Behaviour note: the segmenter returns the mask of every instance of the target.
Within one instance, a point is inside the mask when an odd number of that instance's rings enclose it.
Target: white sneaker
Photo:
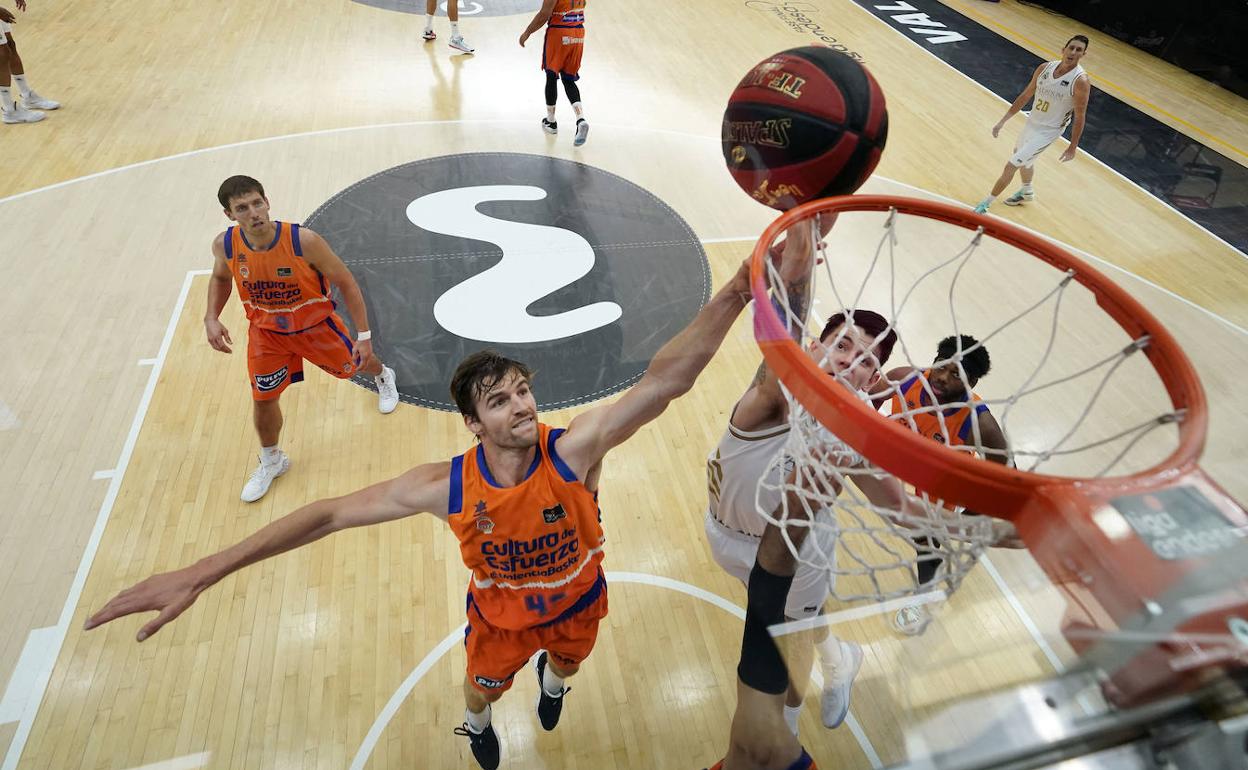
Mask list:
[[[279,450],[279,459],[272,463],[265,463],[262,459],[242,490],[241,499],[245,502],[253,502],[258,500],[266,494],[274,480],[288,471],[290,466],[289,457],[283,452]]]
[[[575,137],[573,142],[574,146],[581,146],[586,143],[589,127],[588,122],[582,118],[577,121]]]
[[[916,636],[922,634],[930,623],[932,618],[930,613],[924,605],[918,604],[905,607],[897,611],[893,619],[893,627],[898,631],[908,636]]]
[[[474,53],[475,49],[468,45],[462,35],[454,35],[449,42],[449,46],[454,49],[470,54]]]
[[[821,716],[823,724],[829,729],[839,727],[848,715],[852,685],[861,667],[864,656],[862,647],[856,643],[842,641],[840,645],[841,651],[841,663],[831,677],[826,675],[821,696]]]
[[[45,112],[28,110],[19,104],[13,111],[2,111],[2,121],[6,124],[33,123],[41,121],[46,117]]]
[[[422,34],[422,38],[426,41],[431,41],[435,40],[437,36],[433,29],[425,29]]]
[[[388,414],[394,411],[400,399],[396,384],[394,371],[390,368],[383,365],[383,371],[374,378],[379,397],[379,411],[384,414]]]
[[[61,105],[59,102],[45,98],[32,90],[29,96],[23,99],[23,106],[29,110],[57,110]]]

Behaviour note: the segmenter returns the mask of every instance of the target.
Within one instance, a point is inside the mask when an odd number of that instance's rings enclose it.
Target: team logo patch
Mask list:
[[[249,271],[248,267],[244,265],[240,265],[239,272],[241,277],[245,279],[249,277]],[[240,262],[242,261],[240,258]]]
[[[486,534],[491,534],[496,524],[488,517],[488,512],[486,504],[484,500],[479,500],[476,504],[475,509],[473,514],[476,528]]]
[[[566,513],[561,504],[556,504],[554,507],[543,510],[543,517],[546,524],[552,524],[562,519],[566,519]]]
[[[289,317],[285,315],[278,315],[276,319],[276,325],[281,329],[285,330],[289,329],[291,325],[291,321]]]
[[[500,688],[505,684],[505,680],[498,680],[478,675],[474,677],[475,683],[482,687],[489,689],[496,689]]]
[[[267,374],[259,374],[255,375],[255,384],[257,389],[261,392],[269,392],[274,390],[281,386],[288,376],[288,367],[283,367],[275,372]]]
[[[289,267],[278,267],[277,270],[277,277],[291,277],[292,273],[292,269]]]

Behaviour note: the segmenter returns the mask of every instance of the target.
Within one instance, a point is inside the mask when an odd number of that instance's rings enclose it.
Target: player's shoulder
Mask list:
[[[224,256],[226,240],[232,229],[231,228],[218,232],[214,237],[212,243],[212,249],[214,253]]]

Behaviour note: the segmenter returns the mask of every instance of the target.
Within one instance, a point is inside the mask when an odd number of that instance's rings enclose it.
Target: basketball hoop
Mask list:
[[[1248,666],[1248,648],[1235,629],[1248,626],[1248,514],[1197,466],[1207,431],[1207,406],[1200,380],[1179,344],[1158,320],[1122,288],[1064,249],[1020,228],[949,204],[901,197],[853,195],[817,200],[785,212],[763,232],[751,259],[755,335],[769,366],[783,384],[790,402],[790,455],[801,473],[832,474],[837,483],[819,485],[804,520],[785,523],[819,528],[818,505],[839,514],[824,522],[840,534],[864,530],[888,556],[878,565],[838,566],[852,547],[839,545],[825,565],[834,576],[878,571],[912,566],[924,553],[903,560],[884,539],[920,535],[945,542],[945,590],[951,593],[993,537],[970,511],[1010,520],[1042,569],[1072,599],[1063,630],[1074,647],[1110,674],[1109,697],[1122,704],[1192,687],[1214,666]],[[776,240],[795,227],[833,222],[840,229],[849,213],[874,240],[874,258],[852,259],[833,245],[824,249],[823,277],[811,259],[811,294],[835,299],[819,316],[866,307],[882,312],[901,337],[900,347],[934,401],[922,355],[918,364],[907,349],[905,317],[939,274],[953,272],[948,291],[948,335],[961,333],[957,297],[978,291],[990,295],[974,332],[984,344],[1017,323],[1052,329],[1047,344],[1034,350],[1037,363],[1018,364],[1022,381],[1008,398],[984,400],[1007,417],[1025,401],[1061,388],[1089,397],[1069,427],[1020,450],[1020,468],[989,462],[977,429],[963,447],[933,440],[910,429],[911,413],[888,417],[825,368],[827,351],[807,322],[805,302],[792,308],[774,261]],[[1072,351],[1053,356],[1064,304],[1112,320],[1075,353],[1090,355],[1102,339],[1110,342],[1104,354],[1071,372],[1046,379],[1041,371]],[[895,478],[913,487],[910,514],[884,513],[873,518],[845,512],[864,507],[863,501],[836,501],[855,474]],[[1077,443],[1089,415],[1105,410],[1134,418],[1131,389],[1146,372],[1154,372],[1167,407],[1121,428],[1097,424],[1097,435]],[[913,269],[912,284],[898,287],[897,244],[902,232],[921,231],[919,254],[932,262]],[[1141,468],[1114,473],[1129,455],[1174,431],[1173,447]],[[979,289],[986,278],[1046,266],[1051,277],[1022,277],[1017,289]],[[912,590],[905,580],[852,597],[882,599]],[[1057,458],[1088,476],[1041,472]],[[859,465],[842,460],[829,472],[826,458],[857,453]],[[955,243],[952,257],[930,255],[947,240]],[[1120,369],[1131,372],[1126,391],[1113,378]],[[994,362],[1007,360],[1014,350],[994,348]],[[960,346],[955,361],[969,395]],[[991,258],[986,270],[974,258],[988,249]],[[867,288],[887,273],[888,287]],[[924,325],[937,325],[935,312],[924,315]]]

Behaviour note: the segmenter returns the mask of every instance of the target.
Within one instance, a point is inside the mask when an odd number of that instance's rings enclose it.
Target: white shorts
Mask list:
[[[12,29],[11,25],[4,22],[0,22],[0,45],[6,45],[9,41],[9,33],[11,33]]]
[[[713,557],[722,568],[748,586],[748,579],[755,562],[760,539],[733,530],[718,521],[708,513],[705,518],[705,530]],[[830,594],[832,575],[830,570],[818,568],[799,562],[786,602],[785,613],[787,618],[796,620],[817,616]],[[807,561],[818,562],[822,558],[816,548],[816,537],[822,552],[835,564],[835,532],[829,527],[820,527],[802,544],[801,557]]]
[[[1031,167],[1038,156],[1063,134],[1065,127],[1055,127],[1035,124],[1029,120],[1026,124],[1016,144],[1014,153],[1009,162],[1016,167]]]

